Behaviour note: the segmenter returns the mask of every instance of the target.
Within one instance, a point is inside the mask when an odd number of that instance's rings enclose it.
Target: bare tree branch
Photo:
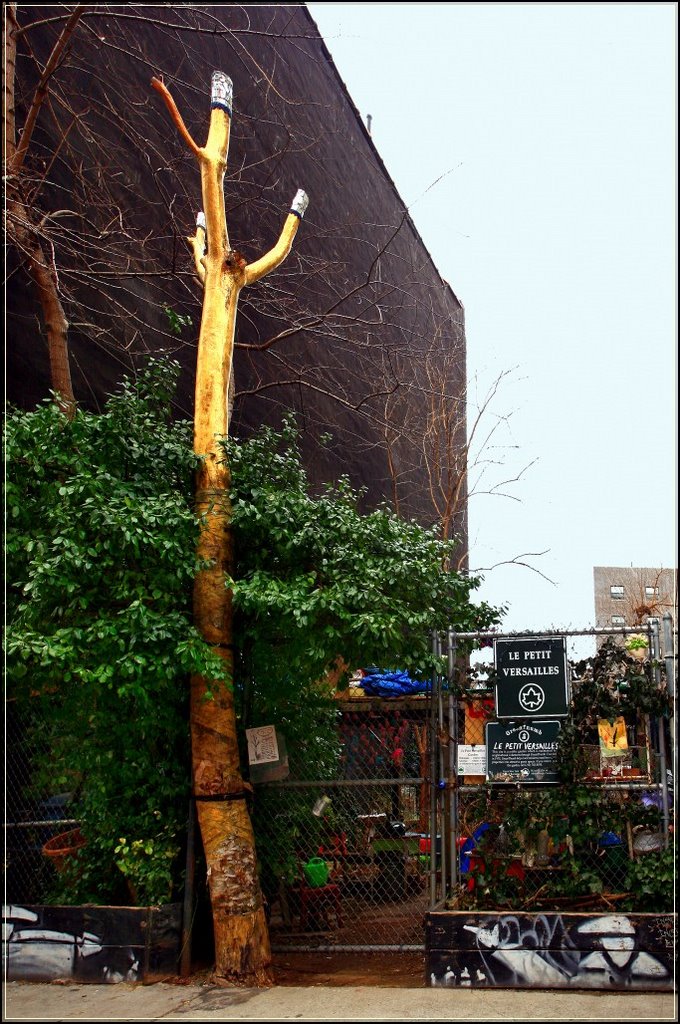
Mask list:
[[[16,149],[8,158],[8,173],[15,175],[19,173],[23,164],[33,133],[40,109],[47,95],[49,81],[57,67],[64,51],[80,19],[90,5],[82,5],[77,6],[68,19],[51,53],[39,82],[36,88],[32,102],[25,121],[20,141]],[[15,22],[15,14],[11,15]],[[18,32],[14,32],[15,40]]]
[[[473,570],[474,573],[481,573],[490,572],[499,567],[505,565],[517,565],[528,569],[540,576],[553,586],[557,586],[557,583],[542,572],[535,566],[523,559],[541,557],[549,553],[550,548],[545,550],[538,552],[525,552],[510,559],[500,561],[488,567],[478,567]]]

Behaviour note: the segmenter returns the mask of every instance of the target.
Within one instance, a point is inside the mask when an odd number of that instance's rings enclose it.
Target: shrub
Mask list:
[[[31,707],[48,732],[37,737],[33,784],[42,792],[73,792],[70,814],[79,819],[88,844],[78,856],[77,869],[62,876],[53,898],[84,902],[129,901],[124,875],[143,904],[168,900],[176,893],[182,872],[181,841],[188,811],[189,775],[185,677],[195,670],[222,677],[221,659],[215,657],[191,624],[191,585],[195,570],[196,522],[190,499],[193,462],[188,423],[172,422],[169,403],[180,367],[169,361],[151,361],[135,380],[127,380],[100,415],[79,409],[71,422],[52,400],[31,412],[11,410],[6,423],[8,616],[6,638],[8,693],[21,705]]]

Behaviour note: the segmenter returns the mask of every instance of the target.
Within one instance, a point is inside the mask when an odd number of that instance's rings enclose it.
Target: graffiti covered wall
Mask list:
[[[3,932],[2,951],[4,976],[7,980],[38,981],[69,979],[80,982],[105,983],[142,980],[161,973],[177,973],[181,936],[181,904],[172,904],[162,907],[141,908],[123,907],[69,907],[4,905],[3,910]]]
[[[672,990],[675,940],[675,914],[524,914],[443,912],[427,914],[427,977],[431,987],[570,988],[617,990]]]

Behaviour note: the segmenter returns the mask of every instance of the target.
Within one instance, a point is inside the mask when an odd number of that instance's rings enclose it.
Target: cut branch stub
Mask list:
[[[291,205],[290,212],[297,215],[302,219],[303,218],[309,203],[309,198],[306,192],[299,188]]]
[[[197,214],[196,221],[196,230],[193,236],[186,237],[187,242],[192,252],[194,264],[194,269],[201,284],[205,283],[205,265],[204,260],[206,252],[206,241],[207,237],[205,216],[202,211]]]
[[[213,72],[211,86],[211,109],[218,108],[224,110],[230,118],[232,117],[233,101],[233,84],[231,79],[223,72],[217,70]]]
[[[259,259],[245,268],[245,284],[249,285],[260,279],[280,265],[290,252],[300,222],[303,217],[309,202],[308,196],[305,191],[299,188],[291,205],[289,214],[285,221],[277,244],[267,253]]]

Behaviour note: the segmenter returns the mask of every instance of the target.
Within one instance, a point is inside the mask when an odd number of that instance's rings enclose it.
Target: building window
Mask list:
[[[645,598],[654,598],[659,596],[659,588],[654,586],[645,586]]]
[[[610,585],[610,595],[612,599],[620,600],[624,598],[624,586],[620,585]]]
[[[625,617],[618,615],[613,615],[611,618],[612,625],[617,626],[625,626]]]

